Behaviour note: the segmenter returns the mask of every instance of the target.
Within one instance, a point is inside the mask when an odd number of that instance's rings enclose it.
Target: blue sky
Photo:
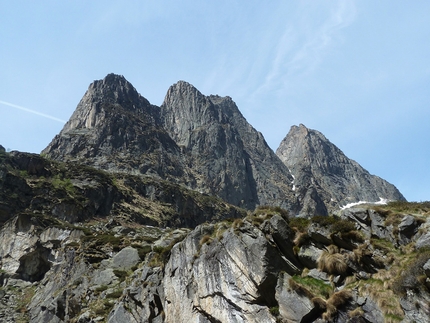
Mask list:
[[[90,83],[112,72],[123,75],[153,104],[160,105],[170,85],[180,80],[190,82],[204,94],[230,95],[249,122],[264,135],[269,145],[275,150],[292,125],[302,124],[321,132],[350,158],[354,159],[370,172],[391,182],[411,201],[430,200],[429,140],[430,132],[430,1],[321,0],[297,1],[107,1],[14,1],[0,0],[0,144],[9,149],[39,153],[62,128],[64,120],[68,120]]]

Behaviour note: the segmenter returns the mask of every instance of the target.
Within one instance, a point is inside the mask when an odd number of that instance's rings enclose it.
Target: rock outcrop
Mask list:
[[[375,202],[381,200],[400,200],[404,198],[396,188],[379,178],[370,175],[356,163],[348,159],[333,145],[319,133],[301,126],[293,128],[281,144],[276,155],[265,142],[264,137],[247,122],[231,98],[213,95],[205,96],[189,83],[181,81],[171,86],[161,107],[152,105],[122,76],[111,74],[91,84],[69,121],[42,153],[52,159],[62,161],[73,161],[110,171],[138,175],[145,175],[169,181],[206,194],[217,196],[229,203],[251,210],[260,205],[278,205],[296,214],[327,214],[346,204],[362,201]]]
[[[319,214],[326,214],[334,211],[340,207],[353,203],[364,202],[373,203],[390,200],[396,201],[405,199],[395,186],[380,178],[371,174],[354,161],[345,156],[342,151],[329,141],[326,137],[316,130],[308,129],[303,125],[293,126],[276,151],[277,155],[289,169],[294,178],[294,191],[304,207],[301,212],[305,214],[311,211],[315,211]]]
[[[279,160],[267,144],[262,134],[256,131],[245,119],[231,98],[215,96],[204,96],[198,90],[188,83],[181,81],[170,88],[160,109],[161,120],[164,128],[175,142],[181,147],[188,164],[196,179],[196,188],[212,195],[216,195],[233,204],[253,210],[257,205],[278,205],[291,209],[297,209],[290,185],[292,178],[287,169]]]
[[[285,212],[277,208],[260,208],[241,219],[227,220],[199,225],[193,230],[154,227],[116,222],[114,218],[98,219],[76,225],[59,222],[37,221],[37,217],[21,215],[11,219],[0,229],[2,268],[0,272],[0,317],[3,321],[54,322],[185,322],[390,322],[427,322],[430,311],[428,304],[430,300],[430,254],[427,249],[417,246],[430,227],[428,203],[399,205],[407,212],[420,209],[419,213],[398,213],[396,203],[384,208],[358,208],[341,211],[337,217],[285,218]],[[413,221],[416,228],[406,246],[400,228]],[[326,239],[322,240],[313,232],[326,232]],[[387,231],[379,231],[380,223],[385,223]]]
[[[102,80],[94,81],[90,86],[71,117],[62,130],[42,152],[52,159],[63,161],[75,161],[113,172],[126,172],[132,174],[146,174],[173,181],[179,178],[187,182],[191,180],[184,171],[179,148],[157,121],[158,107],[152,105],[136,91],[134,87],[122,76],[110,74]]]

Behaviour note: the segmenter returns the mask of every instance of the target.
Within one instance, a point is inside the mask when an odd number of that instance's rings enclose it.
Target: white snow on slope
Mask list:
[[[294,192],[296,188],[294,183],[295,179],[295,177],[292,173],[290,169],[288,168],[289,171],[291,176],[292,176],[293,180],[292,179],[291,183],[293,186],[292,185],[292,189]]]
[[[353,207],[357,205],[366,204],[383,205],[387,204],[389,201],[388,199],[382,198],[380,196],[380,201],[376,202],[359,201],[359,202],[350,203],[342,207],[339,208],[343,210],[346,209]]]

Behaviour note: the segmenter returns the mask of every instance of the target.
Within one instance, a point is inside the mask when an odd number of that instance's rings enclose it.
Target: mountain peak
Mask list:
[[[134,87],[124,76],[111,73],[107,75],[104,79],[95,81],[89,86],[88,90],[83,99],[90,97],[90,101],[99,101],[112,103],[125,104],[135,104],[142,98]]]
[[[174,84],[168,89],[163,105],[169,105],[174,104],[180,102],[193,102],[196,104],[201,101],[205,101],[206,97],[195,87],[191,84],[185,81],[181,80]]]
[[[206,193],[220,197],[233,204],[250,209],[258,205],[270,204],[285,207],[295,214],[326,214],[344,205],[360,201],[376,202],[381,198],[391,200],[404,199],[394,186],[370,174],[354,161],[350,160],[322,134],[303,125],[293,126],[275,154],[266,143],[263,136],[248,123],[231,98],[214,95],[205,96],[190,83],[181,80],[169,87],[163,104],[159,107],[152,105],[136,91],[132,84],[120,75],[108,74],[105,78],[92,83],[64,128],[43,152],[51,158],[59,160],[78,160],[97,167],[117,171],[158,176]]]
[[[403,196],[393,185],[378,177],[371,174],[356,162],[348,158],[338,147],[333,144],[321,133],[315,130],[306,128],[303,124],[292,126],[288,134],[282,141],[276,152],[277,156],[283,161],[295,178],[295,188],[298,195],[303,195],[304,200],[311,190],[313,199],[317,204],[326,206],[328,210],[334,210],[340,206],[361,201],[372,202],[378,202],[382,200],[404,200]]]

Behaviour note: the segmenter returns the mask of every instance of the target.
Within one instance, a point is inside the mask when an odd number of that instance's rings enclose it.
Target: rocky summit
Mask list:
[[[301,125],[292,127],[275,154],[266,143],[263,136],[248,123],[230,97],[205,96],[189,83],[181,81],[170,87],[161,106],[152,105],[122,76],[111,74],[92,83],[64,128],[40,155],[16,151],[8,152],[0,145],[0,322],[96,323],[257,322],[279,323],[288,322],[357,322],[427,322],[430,315],[430,202],[407,202],[393,185],[369,173],[318,132]]]
[[[350,160],[318,132],[309,130],[301,125],[296,132],[294,127],[283,141],[276,155],[267,144],[263,136],[248,123],[230,97],[205,96],[189,83],[181,81],[170,87],[160,108],[151,104],[122,76],[110,74],[103,79],[92,83],[71,117],[62,130],[42,153],[51,159],[62,161],[74,161],[109,171],[156,177],[180,184],[190,189],[219,197],[231,204],[251,210],[260,205],[274,205],[282,207],[296,214],[311,214],[316,212],[323,216],[346,204],[360,201],[375,202],[382,200],[405,200],[393,185],[368,173],[356,163]]]
[[[315,211],[320,214],[327,214],[327,211],[333,211],[340,206],[357,203],[357,201],[379,202],[386,200],[405,200],[395,186],[376,176],[370,174],[356,162],[346,157],[340,149],[334,145],[321,133],[307,128],[302,124],[298,126],[292,126],[288,134],[282,141],[276,152],[277,155],[289,169],[294,179],[293,185],[296,193],[305,209],[303,213]]]

